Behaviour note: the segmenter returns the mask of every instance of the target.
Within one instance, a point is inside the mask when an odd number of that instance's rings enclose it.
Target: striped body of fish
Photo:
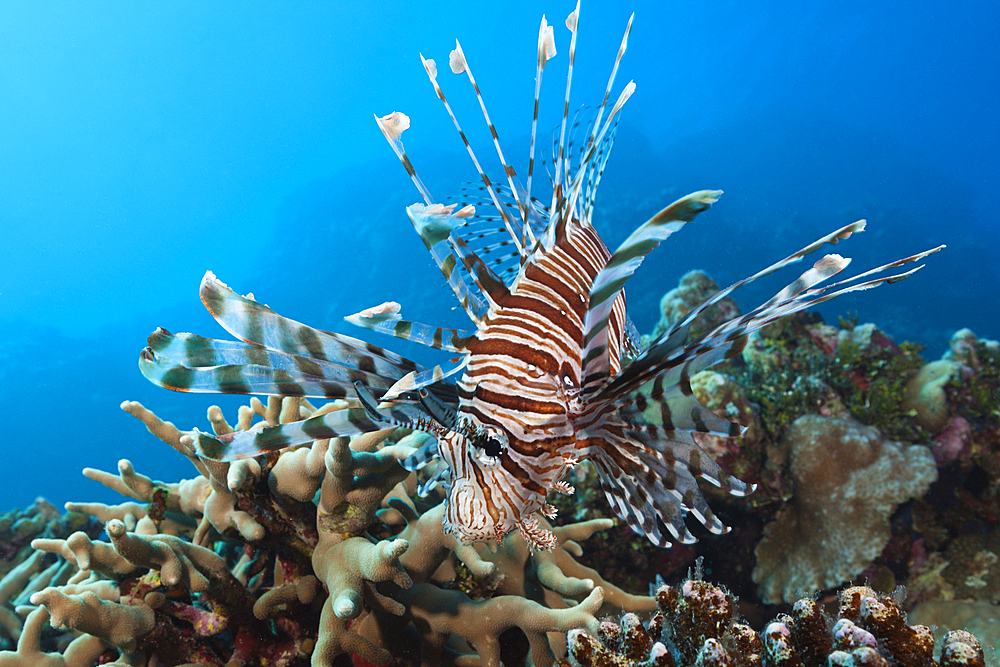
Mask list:
[[[697,476],[738,496],[753,488],[726,474],[695,442],[693,432],[737,435],[742,429],[702,407],[692,395],[690,376],[741,351],[749,335],[772,321],[842,294],[905,278],[917,268],[893,274],[892,269],[921,259],[938,248],[820,287],[850,261],[832,253],[823,257],[769,301],[691,341],[687,333],[694,319],[737,288],[864,229],[864,221],[852,223],[711,297],[642,349],[626,314],[623,285],[651,250],[718,199],[719,191],[699,191],[670,205],[643,224],[612,253],[592,225],[594,198],[611,145],[617,115],[635,87],[631,82],[608,109],[613,82],[627,42],[627,28],[604,96],[584,140],[574,150],[567,140],[567,113],[580,5],[565,22],[570,32],[566,97],[557,148],[553,149],[552,199],[546,205],[531,196],[540,83],[545,65],[555,55],[554,30],[543,18],[539,34],[534,117],[526,183],[520,183],[508,163],[460,44],[450,55],[450,69],[469,78],[481,105],[504,173],[504,185],[490,181],[462,131],[438,81],[436,63],[422,58],[425,70],[465,144],[482,181],[478,203],[438,204],[418,176],[399,138],[410,122],[401,112],[375,119],[425,201],[407,208],[408,215],[474,326],[468,331],[437,328],[401,319],[398,303],[387,303],[346,318],[357,325],[457,354],[456,362],[427,369],[391,352],[347,336],[320,331],[280,316],[251,298],[239,296],[208,272],[201,286],[202,300],[218,321],[241,341],[221,341],[157,330],[139,359],[142,372],[152,381],[174,390],[348,399],[350,407],[300,421],[222,436],[199,435],[199,448],[205,456],[230,461],[316,440],[399,426],[429,432],[434,438],[402,464],[413,470],[439,457],[444,463],[424,489],[442,480],[448,487],[445,527],[463,542],[498,540],[517,529],[533,549],[552,549],[556,538],[540,524],[539,515],[554,516],[546,495],[574,491],[563,478],[573,465],[586,460],[595,466],[613,511],[635,530],[660,546],[694,541],[684,522],[688,512],[714,533],[728,530],[712,513],[698,487]]]

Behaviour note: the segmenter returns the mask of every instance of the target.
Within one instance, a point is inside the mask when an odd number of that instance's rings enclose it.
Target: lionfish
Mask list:
[[[238,295],[208,271],[200,285],[201,300],[218,322],[241,342],[154,331],[140,357],[140,368],[148,379],[171,390],[347,399],[350,407],[300,421],[222,435],[197,434],[199,450],[208,458],[233,461],[320,439],[352,435],[397,426],[426,432],[433,437],[401,464],[413,471],[439,457],[445,463],[421,490],[443,481],[447,488],[444,528],[464,543],[498,540],[517,529],[532,549],[551,550],[557,542],[538,517],[556,515],[547,493],[574,493],[565,476],[578,462],[592,463],[614,513],[659,547],[695,541],[684,520],[689,512],[713,534],[729,530],[710,510],[695,477],[742,497],[755,488],[725,473],[696,443],[694,432],[733,436],[744,430],[703,407],[692,394],[691,376],[742,351],[752,333],[778,319],[843,294],[904,279],[922,266],[874,279],[875,275],[924,258],[938,247],[825,286],[818,285],[845,269],[850,259],[828,253],[767,302],[691,340],[688,331],[696,317],[740,287],[864,229],[864,220],[849,224],[709,298],[643,347],[626,313],[624,285],[650,251],[716,201],[722,191],[698,191],[672,203],[637,228],[613,253],[607,248],[592,223],[596,193],[610,151],[619,112],[635,88],[631,81],[607,109],[632,22],[630,17],[602,100],[580,146],[566,141],[579,3],[565,22],[570,34],[565,98],[557,148],[553,139],[551,202],[531,197],[541,78],[547,62],[555,56],[554,30],[543,17],[539,31],[533,117],[526,182],[523,186],[508,162],[460,43],[450,54],[450,70],[467,76],[477,96],[504,173],[505,186],[488,178],[443,92],[434,61],[420,57],[431,84],[458,131],[481,180],[481,206],[437,203],[414,169],[400,139],[410,120],[399,111],[375,120],[424,200],[407,208],[408,216],[474,327],[469,330],[439,328],[402,319],[399,304],[389,302],[346,318],[351,323],[458,355],[453,362],[427,369],[397,354],[351,337],[319,330],[284,317],[251,298]]]

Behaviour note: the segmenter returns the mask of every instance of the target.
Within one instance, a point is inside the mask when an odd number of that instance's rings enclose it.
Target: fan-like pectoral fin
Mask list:
[[[634,465],[626,469],[608,455],[598,454],[590,458],[597,470],[606,497],[613,511],[621,519],[637,534],[644,535],[656,546],[668,548],[676,541],[682,544],[689,544],[697,541],[684,524],[684,508],[676,498],[663,494],[658,504],[631,475],[634,470]],[[661,526],[665,527],[671,537],[664,534]]]
[[[726,473],[694,440],[693,433],[705,431],[681,428],[668,429],[660,426],[645,426],[626,431],[627,435],[644,445],[647,451],[667,453],[659,459],[669,462],[673,461],[674,466],[682,466],[691,473],[734,496],[742,497],[754,492],[756,485],[746,483]],[[739,433],[744,430],[734,423],[731,432]],[[706,431],[716,436],[725,436],[725,433]],[[658,458],[652,454],[653,459]]]
[[[371,419],[364,408],[351,408],[336,411],[299,421],[236,432],[225,435],[198,434],[196,444],[203,455],[212,459],[228,461],[252,457],[292,446],[306,444],[316,440],[355,435],[380,430],[384,425]]]
[[[381,430],[393,426],[405,426],[426,418],[418,406],[403,404],[382,404],[373,412],[370,405],[333,411],[303,420],[270,426],[255,426],[248,430],[221,435],[198,434],[197,443],[200,451],[208,458],[219,460],[233,460],[251,457],[293,446],[307,444],[316,440],[355,435]],[[375,401],[371,393],[366,391],[361,401]]]
[[[496,308],[501,301],[509,294],[507,286],[485,263],[471,248],[461,236],[452,236],[451,241],[455,254],[460,260],[474,282],[489,303],[492,308]]]
[[[580,431],[590,445],[590,458],[598,468],[605,493],[615,511],[635,532],[646,535],[657,546],[669,546],[671,539],[663,532],[664,527],[675,542],[688,543],[695,540],[684,524],[684,515],[690,513],[711,532],[722,533],[729,530],[713,513],[697,485],[697,476],[733,495],[742,496],[751,493],[755,487],[727,474],[695,441],[694,433],[703,433],[726,437],[744,433],[744,428],[717,415],[700,404],[690,393],[690,387],[673,386],[666,389],[654,382],[604,408],[606,415]]]
[[[685,383],[695,374],[742,351],[750,334],[779,319],[850,292],[865,290],[904,279],[920,269],[922,265],[900,273],[876,278],[871,276],[920,260],[944,247],[940,246],[884,265],[847,279],[822,287],[814,286],[839,273],[849,264],[850,260],[834,254],[824,256],[810,268],[768,301],[751,311],[720,325],[697,340],[679,348],[677,344],[677,333],[690,325],[692,318],[706,308],[704,304],[680,320],[651,344],[618,374],[599,388],[593,396],[594,400],[603,400],[633,391],[650,380],[660,377],[664,387]],[[801,251],[746,280],[739,282],[736,286],[772,272],[775,266],[784,266],[825,243],[848,236],[864,227],[856,223],[821,239]],[[718,294],[708,300],[705,304],[718,302]],[[732,291],[732,287],[718,293],[725,295]]]
[[[449,240],[451,233],[466,218],[474,214],[474,207],[466,207],[456,212],[453,205],[446,206],[439,204],[428,205],[414,204],[406,209],[411,222],[430,252],[433,258],[464,309],[472,321],[478,325],[488,311],[488,306],[482,297],[471,292],[457,270],[459,264]]]
[[[469,357],[465,355],[449,364],[437,365],[430,369],[418,372],[409,373],[393,384],[381,399],[390,400],[401,398],[408,400],[418,400],[420,391],[454,376],[462,371],[467,365]]]
[[[397,379],[408,372],[421,369],[418,365],[402,356],[352,337],[319,330],[279,315],[265,305],[259,303],[249,296],[238,295],[209,271],[203,278],[200,292],[203,303],[217,321],[234,336],[247,343],[286,353],[337,364],[352,369],[365,368],[377,375]]]
[[[203,393],[253,394],[284,396],[297,396],[335,399],[351,396],[353,382],[363,381],[380,394],[391,386],[397,379],[346,367],[330,362],[288,353],[238,341],[213,340],[188,333],[172,334],[160,327],[149,336],[148,345],[140,355],[139,366],[144,376],[155,384],[176,391]]]
[[[736,495],[745,495],[755,488],[727,475],[695,444],[688,431],[680,431],[675,435],[653,430],[640,433],[626,431],[608,438],[590,457],[598,471],[605,494],[616,514],[638,534],[644,535],[657,546],[669,547],[672,541],[688,544],[697,541],[685,525],[684,516],[689,512],[712,533],[721,534],[730,531],[714,514],[698,487],[695,474]],[[649,437],[656,432],[662,439]]]
[[[320,378],[310,377],[268,367],[249,365],[225,365],[201,368],[186,367],[172,360],[157,357],[146,347],[140,355],[139,367],[144,376],[153,383],[170,390],[197,393],[253,394],[262,395],[335,399],[346,398],[352,395],[348,384],[324,381]]]
[[[400,306],[397,302],[387,302],[345,317],[344,320],[354,325],[441,350],[466,354],[468,344],[473,335],[465,331],[428,325],[401,319]]]

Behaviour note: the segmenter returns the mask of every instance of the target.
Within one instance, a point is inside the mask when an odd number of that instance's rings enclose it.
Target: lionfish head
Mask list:
[[[533,514],[538,511],[551,512],[551,508],[546,504],[544,490],[531,490],[512,471],[518,467],[510,465],[514,451],[509,447],[510,435],[498,426],[480,424],[474,417],[466,417],[463,426],[439,438],[439,454],[451,471],[444,525],[445,532],[453,535],[463,544],[492,541],[501,543],[505,535],[517,529],[531,549],[551,550],[555,545],[555,536],[540,525],[538,520]]]

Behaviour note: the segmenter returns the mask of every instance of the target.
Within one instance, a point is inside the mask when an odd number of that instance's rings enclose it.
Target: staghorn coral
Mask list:
[[[415,476],[398,465],[423,439],[395,429],[327,441],[228,464],[197,457],[190,434],[162,421],[136,402],[121,406],[194,464],[199,476],[177,483],[154,481],[123,460],[114,474],[88,469],[85,474],[130,498],[120,505],[69,503],[104,522],[109,543],[82,532],[33,540],[35,559],[54,558],[75,576],[67,582],[35,591],[30,597],[31,609],[16,650],[0,652],[0,665],[33,665],[54,646],[39,629],[46,622],[77,637],[64,651],[46,656],[52,665],[88,665],[116,660],[129,665],[333,665],[350,656],[383,666],[400,657],[408,664],[434,665],[455,660],[458,652],[476,651],[483,665],[530,663],[548,665],[563,648],[559,635],[580,626],[597,631],[596,615],[606,600],[617,609],[648,610],[655,605],[651,597],[628,595],[573,558],[583,552],[578,542],[611,525],[606,519],[552,528],[560,545],[551,553],[531,553],[520,536],[510,535],[495,554],[460,544],[442,531],[443,504],[414,503]],[[281,422],[347,406],[343,401],[318,409],[299,399],[253,400],[239,415],[238,427]],[[452,586],[458,566],[495,582],[485,598],[475,599]],[[217,435],[233,429],[213,407],[208,419]]]
[[[889,517],[895,506],[908,499],[922,495],[938,475],[931,452],[925,447],[888,441],[875,429],[850,420],[809,415],[798,418],[783,438],[791,455],[791,471],[795,482],[796,494],[791,504],[766,527],[764,537],[756,547],[757,563],[753,575],[763,600],[773,603],[793,600],[801,593],[834,586],[859,574],[882,550],[890,539]]]
[[[0,648],[12,648],[18,641],[24,629],[24,621],[14,612],[17,606],[25,603],[33,593],[46,587],[65,583],[77,572],[74,564],[32,549],[33,540],[60,539],[76,532],[86,535],[97,535],[100,531],[100,524],[89,516],[75,512],[60,513],[58,509],[42,498],[37,498],[32,506],[7,512],[0,516],[0,572],[3,576],[0,580]],[[46,639],[55,640],[50,634]]]

